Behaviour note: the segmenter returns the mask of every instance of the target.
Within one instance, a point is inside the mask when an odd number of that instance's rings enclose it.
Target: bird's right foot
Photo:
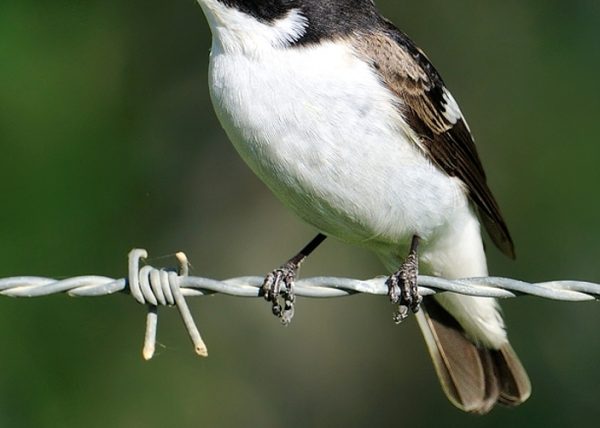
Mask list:
[[[386,284],[388,287],[388,295],[392,303],[399,305],[393,316],[394,321],[398,324],[405,320],[408,316],[410,311],[414,313],[419,311],[422,298],[418,291],[417,279],[418,277],[418,256],[417,252],[418,242],[418,237],[414,236],[412,242],[410,251],[406,259],[399,269],[387,279]]]

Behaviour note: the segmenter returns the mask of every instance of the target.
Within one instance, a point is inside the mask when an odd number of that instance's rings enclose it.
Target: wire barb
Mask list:
[[[145,360],[151,359],[154,355],[158,320],[158,305],[177,307],[194,346],[196,354],[205,358],[208,354],[207,348],[200,335],[180,288],[180,279],[189,276],[189,262],[183,251],[176,254],[179,264],[179,272],[167,269],[157,269],[149,265],[139,268],[140,260],[147,259],[148,255],[147,251],[142,249],[134,249],[129,254],[129,289],[133,297],[141,304],[147,304],[148,308],[144,344],[142,353]]]
[[[35,297],[67,292],[70,296],[87,297],[110,295],[118,292],[130,293],[137,302],[148,306],[143,354],[146,360],[153,358],[155,348],[159,306],[177,306],[197,355],[207,356],[207,350],[184,297],[195,297],[218,293],[241,297],[258,297],[265,278],[258,276],[250,276],[227,279],[221,281],[209,278],[189,276],[189,263],[184,253],[175,254],[179,264],[178,270],[157,268],[147,265],[140,268],[140,261],[147,259],[148,255],[144,249],[134,249],[129,254],[129,272],[127,278],[116,279],[102,276],[82,276],[59,280],[41,277],[23,276],[0,279],[0,295],[15,297]],[[495,277],[469,278],[455,280],[419,275],[417,280],[419,295],[426,296],[442,292],[450,292],[481,297],[510,298],[526,294],[549,299],[576,302],[600,300],[600,284],[573,280],[530,283],[507,278]],[[295,296],[318,298],[341,297],[359,293],[387,296],[386,276],[365,280],[334,277],[315,277],[297,280],[295,284]]]

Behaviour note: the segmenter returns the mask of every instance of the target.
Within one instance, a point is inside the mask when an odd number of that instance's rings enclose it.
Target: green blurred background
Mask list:
[[[267,272],[288,258],[315,233],[285,210],[239,159],[220,128],[211,107],[206,82],[210,35],[200,8],[194,1],[48,1],[6,0],[0,3],[0,216],[0,276],[29,275],[64,277],[85,274],[125,276],[127,251],[134,246],[148,248],[154,265],[173,265],[172,253],[185,249],[193,265],[193,274],[218,278]],[[321,301],[300,299],[293,325],[283,329],[263,301],[216,296],[191,301],[192,309],[209,347],[209,359],[195,357],[175,310],[163,310],[159,328],[160,347],[154,361],[142,362],[141,349],[145,310],[125,295],[75,300],[62,295],[29,300],[0,298],[0,427],[258,426],[262,427],[349,426],[588,426],[600,418],[600,305],[592,303],[559,303],[524,297],[503,304],[512,340],[530,374],[534,388],[533,397],[519,409],[497,409],[483,419],[455,411],[442,394],[413,319],[398,327],[391,322],[392,309],[386,299],[367,296]],[[412,36],[436,64],[467,115],[491,182],[517,244],[518,260],[511,263],[492,248],[489,252],[491,273],[527,280],[576,279],[600,281],[598,184],[600,180],[600,3],[596,0],[489,0],[378,0],[383,12]],[[303,268],[302,275],[341,275],[366,278],[385,272],[372,254],[329,240]]]

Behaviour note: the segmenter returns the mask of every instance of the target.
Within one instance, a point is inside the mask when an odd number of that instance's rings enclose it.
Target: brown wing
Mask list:
[[[459,178],[467,187],[470,198],[478,209],[483,223],[494,242],[502,252],[511,258],[515,257],[514,246],[507,227],[502,217],[499,207],[486,182],[486,177],[468,126],[451,94],[446,88],[440,76],[424,54],[410,39],[387,21],[384,30],[354,37],[351,41],[361,55],[368,59],[383,81],[403,101],[399,107],[408,123],[417,134],[420,140],[420,146],[436,165],[451,176]]]

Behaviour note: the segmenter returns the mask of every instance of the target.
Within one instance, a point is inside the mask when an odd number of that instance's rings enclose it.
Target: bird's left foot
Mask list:
[[[295,260],[291,260],[273,271],[266,276],[261,289],[261,293],[267,301],[272,303],[272,313],[279,318],[284,325],[290,324],[294,314],[294,303],[295,299],[294,290],[294,283],[299,267]]]
[[[399,305],[393,317],[394,321],[398,324],[407,318],[411,310],[414,314],[419,311],[422,298],[418,291],[417,279],[418,277],[418,257],[417,253],[418,237],[414,236],[412,242],[411,249],[406,259],[398,271],[393,274],[387,279],[386,284],[388,287],[388,295],[392,303]]]

